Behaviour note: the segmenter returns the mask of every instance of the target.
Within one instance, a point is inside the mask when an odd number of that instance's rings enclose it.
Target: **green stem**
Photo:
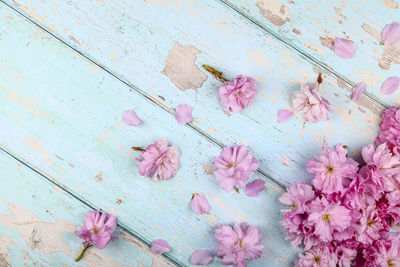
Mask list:
[[[222,76],[222,72],[218,71],[213,68],[209,66],[204,64],[203,67],[204,69],[210,73],[218,80],[222,82],[227,82],[228,80]]]
[[[142,152],[146,150],[139,147],[133,147],[131,148],[135,151],[142,151]]]
[[[91,244],[87,244],[83,249],[79,256],[74,260],[77,262],[83,257],[83,256],[85,252],[88,248],[92,246]]]
[[[240,193],[239,189],[236,187],[234,187],[234,190],[238,193]]]

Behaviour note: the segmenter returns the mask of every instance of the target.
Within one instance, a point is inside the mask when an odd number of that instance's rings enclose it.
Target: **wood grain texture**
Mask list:
[[[0,266],[4,267],[19,266],[93,266],[115,267],[122,266],[149,267],[174,266],[163,257],[152,253],[148,247],[119,228],[113,234],[119,236],[118,240],[111,242],[103,251],[91,247],[80,262],[73,261],[80,252],[82,240],[75,236],[74,232],[83,222],[84,215],[90,208],[74,198],[65,191],[51,183],[4,152],[0,150],[0,186],[2,194],[0,201]]]
[[[308,59],[218,1],[120,1],[116,2],[70,1],[65,3],[35,0],[15,0],[6,2],[109,71],[164,108],[172,113],[175,106],[184,102],[192,106],[194,111],[194,120],[192,127],[221,144],[239,143],[248,145],[256,154],[263,171],[284,185],[309,179],[305,169],[306,162],[320,151],[322,143],[332,145],[339,142],[350,146],[351,153],[356,154],[362,146],[374,140],[377,131],[379,115],[384,106],[365,96],[358,104],[350,101],[349,84],[333,75],[324,75],[323,94],[332,104],[334,111],[330,121],[316,124],[305,123],[301,115],[283,125],[276,123],[276,113],[279,109],[288,108],[291,94],[294,90],[298,90],[301,83],[315,79],[321,70]],[[240,114],[224,113],[219,104],[216,89],[221,84],[210,77],[204,82],[204,74],[197,69],[204,63],[220,68],[229,79],[240,73],[255,77],[259,84],[259,92],[253,104]],[[194,71],[186,72],[181,71],[188,68]]]
[[[269,182],[265,191],[256,198],[249,198],[243,193],[226,194],[203,167],[211,164],[213,156],[220,152],[220,148],[195,132],[189,127],[180,127],[173,116],[114,77],[70,49],[7,7],[2,5],[0,9],[0,45],[5,53],[1,53],[0,85],[0,128],[7,131],[0,131],[1,147],[53,181],[67,189],[92,206],[116,214],[121,225],[147,242],[159,238],[167,239],[172,248],[168,256],[189,267],[189,257],[195,249],[213,249],[216,243],[212,236],[214,228],[221,223],[231,223],[235,220],[248,222],[261,228],[265,250],[262,259],[251,262],[247,266],[285,266],[292,262],[296,253],[284,239],[284,235],[279,226],[280,208],[278,198],[282,190],[274,184]],[[138,165],[131,150],[130,146],[146,146],[159,137],[165,137],[181,151],[181,167],[176,177],[170,180],[157,183],[138,175]],[[188,206],[193,192],[203,192],[212,205],[210,213],[202,216],[193,213]],[[139,127],[128,127],[121,124],[122,111],[132,108],[145,122]],[[221,265],[220,259],[215,259],[213,266]],[[267,178],[254,175],[252,179]]]
[[[222,0],[263,27],[267,30],[312,58],[317,62],[340,76],[344,77],[353,83],[364,81],[368,86],[368,94],[386,105],[400,105],[400,90],[389,96],[382,95],[379,90],[383,81],[392,76],[400,76],[400,41],[390,46],[381,44],[381,31],[385,25],[395,21],[400,22],[400,5],[398,0],[363,1],[354,0],[344,1],[329,1],[311,0],[303,1],[281,0]],[[357,47],[357,54],[353,59],[347,60],[342,59],[335,55],[332,48],[335,37],[349,38],[354,41]]]

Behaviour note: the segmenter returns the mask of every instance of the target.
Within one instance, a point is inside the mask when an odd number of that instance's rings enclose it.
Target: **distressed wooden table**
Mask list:
[[[287,266],[292,264],[298,253],[285,240],[279,224],[281,206],[278,199],[287,184],[310,180],[304,165],[326,143],[330,145],[340,142],[348,146],[355,157],[362,146],[373,141],[377,132],[379,116],[385,106],[400,104],[400,90],[389,96],[379,94],[379,87],[386,78],[400,73],[400,41],[389,47],[380,44],[380,31],[385,24],[400,20],[399,0],[368,1],[216,0],[96,0],[49,1],[45,0],[0,0],[0,262],[0,266],[189,266],[190,254],[197,249],[213,249],[216,243],[211,234],[218,224],[246,221],[259,227],[263,235],[264,253],[259,260],[249,262],[248,266]],[[210,174],[210,164],[223,145],[235,144],[246,144],[256,155],[261,167],[251,179],[264,179],[268,186],[257,198],[249,198],[243,193],[224,193]],[[276,110],[290,107],[289,96],[302,82],[314,80],[321,71],[325,80],[321,91],[331,103],[334,111],[329,121],[315,124],[305,123],[300,113],[284,125],[276,122]],[[157,183],[140,176],[130,147],[147,145],[164,136],[181,151],[181,167],[175,179]],[[227,113],[222,111],[216,92],[219,83],[199,67],[203,64],[215,66],[229,78],[241,73],[256,78],[260,89],[254,103],[241,113]],[[119,221],[118,234],[120,238],[103,250],[90,249],[82,261],[76,264],[73,258],[79,253],[81,240],[73,233],[89,209],[101,209],[115,214]],[[357,46],[357,56],[349,60],[340,59],[331,50],[334,37],[350,37]],[[193,214],[188,205],[193,192],[204,192],[213,208],[208,215]],[[194,121],[189,125],[179,126],[174,117],[174,107],[181,103],[186,103],[193,107]],[[158,237],[167,240],[173,249],[164,256],[152,254],[147,245]],[[133,108],[145,123],[139,127],[129,127],[121,123],[121,113]],[[360,80],[368,84],[367,94],[357,103],[350,101],[351,87]],[[222,262],[216,258],[211,266],[219,266]]]

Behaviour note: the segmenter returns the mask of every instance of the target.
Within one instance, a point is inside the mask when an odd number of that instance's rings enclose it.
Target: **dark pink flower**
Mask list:
[[[266,184],[264,180],[258,179],[246,185],[245,192],[246,195],[250,197],[255,197],[261,192],[265,189],[265,184]]]
[[[355,56],[356,52],[356,47],[353,41],[347,39],[341,38],[336,38],[334,44],[334,50],[335,54],[342,58],[347,59],[352,58]]]
[[[248,151],[246,146],[240,145],[236,145],[232,146],[225,146],[219,156],[214,157],[213,165],[215,169],[214,171],[214,175],[216,179],[220,184],[221,187],[227,192],[233,191],[233,188],[244,188],[249,177],[251,173],[255,171],[258,167],[257,160],[253,157],[252,153]]]
[[[214,232],[214,236],[217,240],[218,244],[215,250],[216,255],[221,258],[224,265],[232,265],[236,267],[244,267],[246,260],[259,259],[263,251],[263,246],[261,243],[261,236],[257,227],[249,225],[246,223],[239,224],[235,222],[234,227],[227,225],[220,225]]]
[[[320,95],[319,90],[319,84],[315,83],[307,83],[309,84],[302,85],[300,90],[295,92],[293,96],[292,103],[293,108],[298,111],[302,113],[306,121],[313,123],[320,121],[328,120],[328,114],[333,110],[329,107],[330,103]]]
[[[240,112],[249,105],[252,101],[257,92],[257,84],[253,78],[239,75],[234,78],[234,80],[226,82],[219,87],[219,95],[221,104],[225,110],[232,112]]]
[[[343,190],[345,184],[349,184],[358,170],[358,164],[352,159],[347,157],[347,149],[342,146],[343,145],[337,144],[335,150],[330,149],[328,146],[324,146],[324,154],[320,156],[315,156],[317,161],[312,160],[308,162],[307,167],[307,171],[315,175],[315,177],[312,181],[312,183],[318,191],[328,194],[339,192]]]
[[[142,122],[143,121],[139,118],[134,110],[128,110],[124,111],[122,118],[123,123],[130,126],[139,126]]]
[[[189,105],[185,104],[181,104],[176,107],[176,119],[180,125],[184,125],[192,121],[192,109]]]
[[[207,265],[212,262],[214,257],[213,256],[211,253],[206,250],[197,250],[195,251],[194,251],[191,257],[190,262],[195,265]]]
[[[284,110],[279,110],[277,113],[277,122],[279,123],[283,123],[287,121],[287,120],[293,116],[293,112],[291,110],[283,109]]]
[[[210,206],[208,201],[203,194],[199,193],[194,193],[193,195],[190,203],[191,209],[197,213],[202,214],[208,213],[210,209]]]
[[[162,254],[166,253],[170,251],[170,247],[167,241],[166,241],[162,239],[158,239],[151,242],[151,251],[154,253],[158,254]]]
[[[179,168],[179,158],[180,154],[178,149],[174,146],[168,146],[168,142],[165,138],[161,138],[151,145],[147,147],[145,151],[140,155],[140,160],[139,173],[144,176],[152,178],[154,181],[170,179],[176,174]]]
[[[397,42],[400,38],[400,24],[397,22],[392,22],[394,23],[387,24],[382,31],[381,36],[382,40],[385,45],[391,45]]]

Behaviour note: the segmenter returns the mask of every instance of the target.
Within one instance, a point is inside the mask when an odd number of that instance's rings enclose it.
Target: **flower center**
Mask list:
[[[318,264],[321,262],[321,258],[319,256],[315,256],[314,258],[314,262]]]
[[[97,234],[99,232],[99,228],[95,227],[91,229],[91,232],[95,234]]]
[[[326,222],[330,222],[330,214],[326,214],[322,215],[322,220]]]
[[[227,167],[229,169],[234,167],[235,165],[235,163],[234,162],[230,162]]]
[[[334,172],[334,168],[332,166],[328,166],[327,169],[326,175],[327,174],[332,174]]]
[[[298,207],[297,206],[296,202],[293,201],[291,207],[292,207],[292,211],[293,210]]]
[[[368,220],[367,222],[367,226],[369,227],[373,227],[372,226],[374,223],[374,221]]]
[[[395,264],[392,259],[388,259],[387,261],[388,267],[395,267]]]
[[[239,240],[234,244],[238,245],[242,250],[244,247],[244,242],[243,244],[242,240]]]

